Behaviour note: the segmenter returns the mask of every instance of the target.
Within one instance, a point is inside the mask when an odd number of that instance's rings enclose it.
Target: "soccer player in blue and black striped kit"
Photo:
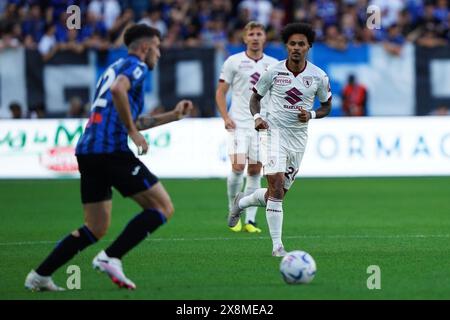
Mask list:
[[[142,24],[130,26],[124,34],[124,41],[128,49],[128,56],[117,61],[106,70],[98,82],[90,117],[85,130],[76,147],[76,152],[81,178],[81,199],[83,204],[85,224],[62,239],[46,259],[34,270],[29,273],[25,281],[25,287],[31,290],[40,291],[47,290],[56,291],[63,290],[53,282],[51,275],[80,251],[96,242],[106,234],[111,219],[112,199],[112,187],[116,188],[124,197],[130,197],[140,205],[142,211],[135,216],[111,245],[95,257],[93,261],[94,268],[104,272],[120,287],[135,289],[136,285],[124,275],[121,258],[172,216],[174,210],[170,197],[160,182],[131,151],[128,146],[128,136],[136,146],[139,154],[146,154],[149,145],[139,131],[181,119],[192,111],[192,102],[187,100],[180,101],[173,110],[156,116],[140,115],[143,108],[143,82],[148,69],[152,69],[156,64],[160,56],[160,35],[157,30]]]

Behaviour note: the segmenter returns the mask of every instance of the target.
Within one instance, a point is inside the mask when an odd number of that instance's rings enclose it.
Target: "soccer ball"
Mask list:
[[[311,282],[314,278],[316,271],[316,264],[314,260],[310,254],[304,251],[297,250],[288,253],[284,256],[280,264],[280,271],[285,282],[289,284],[305,284]]]

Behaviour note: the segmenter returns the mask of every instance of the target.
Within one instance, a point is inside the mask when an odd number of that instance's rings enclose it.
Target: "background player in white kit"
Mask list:
[[[231,56],[224,62],[216,94],[216,102],[220,113],[225,123],[225,127],[230,133],[228,152],[232,163],[232,170],[227,179],[227,191],[229,203],[229,210],[231,210],[235,196],[242,190],[245,166],[247,162],[247,176],[244,193],[249,194],[261,187],[261,164],[258,160],[258,135],[255,129],[253,117],[249,109],[249,101],[252,94],[252,88],[269,66],[279,61],[264,54],[263,49],[266,38],[264,26],[257,22],[252,21],[245,26],[243,38],[246,45],[246,51]],[[262,232],[256,225],[256,215],[257,207],[247,209],[245,222],[243,230],[249,232]],[[227,111],[226,95],[230,87],[232,91],[230,112]],[[241,231],[242,225],[239,218],[230,230]],[[265,98],[262,103],[264,108]]]
[[[282,203],[285,195],[293,183],[301,162],[306,147],[308,131],[308,120],[316,118],[322,118],[328,115],[331,109],[331,92],[328,78],[325,72],[310,62],[306,60],[308,52],[314,41],[315,34],[310,25],[301,23],[294,23],[286,26],[282,32],[282,38],[287,47],[288,59],[281,61],[268,69],[262,76],[254,88],[254,92],[250,100],[250,109],[254,118],[254,125],[257,130],[267,130],[267,146],[260,145],[263,151],[267,151],[267,158],[263,159],[264,173],[267,177],[268,189],[261,188],[249,195],[238,194],[228,220],[229,228],[236,224],[243,209],[253,206],[266,207],[266,215],[273,244],[272,256],[282,256],[286,254],[281,238],[282,233],[283,211]],[[270,99],[266,118],[260,114],[260,101],[268,92]],[[313,110],[314,100],[317,95],[321,105],[316,111]]]

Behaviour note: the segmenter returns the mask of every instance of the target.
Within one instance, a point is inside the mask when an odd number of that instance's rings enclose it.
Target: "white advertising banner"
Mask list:
[[[409,176],[450,175],[450,117],[382,117],[378,118],[330,118],[310,121],[309,138],[305,154],[298,176],[317,177],[362,176]],[[86,120],[59,119],[55,120],[0,120],[0,178],[55,178],[78,177],[77,164],[74,154],[74,149],[84,127]],[[149,142],[150,150],[148,154],[139,158],[160,178],[192,178],[225,177],[231,168],[227,154],[227,134],[220,119],[187,119],[145,131],[144,134]]]

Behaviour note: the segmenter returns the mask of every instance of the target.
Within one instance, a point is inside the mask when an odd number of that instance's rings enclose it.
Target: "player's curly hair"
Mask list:
[[[144,24],[134,24],[125,31],[124,38],[124,42],[127,47],[133,42],[142,38],[152,38],[156,35],[161,40],[161,36],[160,31],[156,29],[148,26]]]
[[[315,39],[315,33],[310,24],[304,23],[291,23],[286,25],[283,29],[281,33],[282,39],[285,44],[287,43],[290,36],[294,34],[301,34],[305,35],[310,45],[311,48]]]

